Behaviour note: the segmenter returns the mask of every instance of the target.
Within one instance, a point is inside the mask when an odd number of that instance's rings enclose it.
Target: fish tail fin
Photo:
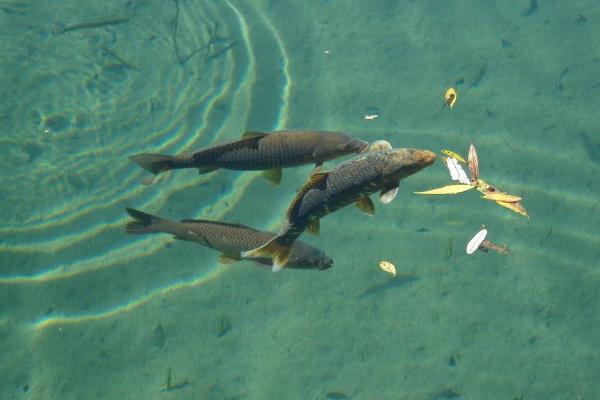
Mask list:
[[[128,157],[142,168],[156,175],[161,172],[169,170],[175,168],[175,158],[169,155],[153,154],[139,154]]]
[[[289,260],[292,250],[294,242],[289,240],[286,236],[276,236],[260,247],[255,249],[243,252],[241,257],[258,258],[272,258],[272,271],[277,272],[282,269]]]
[[[131,208],[126,207],[126,212],[134,219],[128,222],[125,228],[125,231],[130,234],[141,234],[154,233],[161,232],[159,224],[163,220],[159,217],[150,214]]]

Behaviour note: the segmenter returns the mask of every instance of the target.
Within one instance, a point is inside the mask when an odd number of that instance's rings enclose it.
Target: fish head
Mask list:
[[[368,143],[362,140],[352,138],[342,133],[336,132],[328,132],[327,135],[321,136],[315,146],[313,155],[317,163],[321,163],[330,160],[346,155],[360,153],[368,147]]]
[[[386,152],[385,161],[385,165],[383,169],[383,175],[387,177],[390,176],[396,177],[400,179],[409,176],[434,163],[436,157],[435,153],[427,150],[409,149],[393,149]]]
[[[286,268],[299,269],[312,269],[323,270],[331,268],[333,265],[333,260],[322,251],[301,241],[296,241],[289,260],[286,265]]]

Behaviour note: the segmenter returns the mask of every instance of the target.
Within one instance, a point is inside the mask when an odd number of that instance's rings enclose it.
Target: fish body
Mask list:
[[[203,174],[217,169],[278,171],[271,180],[279,184],[282,169],[307,164],[314,164],[318,166],[327,161],[342,156],[363,151],[367,147],[367,143],[361,140],[354,139],[342,133],[327,131],[299,131],[283,130],[271,133],[249,132],[245,133],[242,138],[217,145],[188,154],[182,154],[173,156],[156,154],[140,154],[129,157],[144,169],[155,174],[172,169],[189,168],[197,168]]]
[[[179,222],[161,218],[132,208],[126,208],[127,213],[134,219],[126,224],[126,232],[131,234],[170,233],[177,239],[195,242],[222,252],[221,261],[228,262],[242,260],[240,253],[257,247],[274,237],[273,233],[261,231],[243,225],[203,220],[183,220]],[[297,241],[291,253],[289,267],[296,269],[328,269],[333,265],[333,261],[322,251],[301,241]],[[272,267],[272,259],[264,258],[252,258],[252,261],[265,266]]]
[[[400,180],[415,173],[434,162],[435,154],[427,150],[397,149],[392,148],[365,153],[338,165],[330,171],[313,173],[309,179],[299,191],[288,209],[286,220],[278,235],[261,247],[242,254],[248,257],[273,257],[273,269],[278,270],[286,263],[294,242],[306,229],[315,233],[319,230],[319,219],[330,213],[355,202],[364,211],[372,214],[374,207],[368,195],[381,191],[381,201],[388,204],[396,194]]]

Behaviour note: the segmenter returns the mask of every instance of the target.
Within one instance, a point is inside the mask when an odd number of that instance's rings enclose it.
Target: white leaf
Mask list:
[[[466,250],[467,254],[473,254],[479,247],[485,238],[487,234],[487,229],[484,228],[478,232],[469,242],[467,245]]]

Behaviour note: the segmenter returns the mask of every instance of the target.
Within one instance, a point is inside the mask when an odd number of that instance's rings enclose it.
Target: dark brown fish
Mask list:
[[[156,154],[140,154],[129,157],[144,169],[155,174],[172,169],[191,168],[198,168],[200,173],[205,173],[218,169],[245,170],[264,170],[266,178],[277,185],[281,179],[281,169],[306,164],[314,164],[318,166],[327,161],[342,156],[363,151],[367,147],[367,143],[361,140],[354,139],[342,133],[326,131],[297,131],[284,130],[271,133],[248,132],[240,139],[220,144],[189,154],[182,154],[173,156]]]
[[[294,242],[306,229],[316,234],[319,230],[319,219],[328,214],[349,204],[354,203],[363,211],[370,214],[374,213],[374,206],[369,195],[381,190],[381,203],[388,203],[395,197],[400,180],[419,171],[434,162],[435,154],[427,150],[393,149],[386,143],[389,148],[366,153],[338,165],[330,171],[313,173],[297,194],[289,207],[286,220],[278,235],[259,248],[241,254],[246,257],[273,257],[273,270],[277,271],[286,264]]]
[[[184,220],[178,222],[165,219],[131,208],[126,208],[127,213],[135,219],[127,223],[126,232],[132,234],[165,233],[172,234],[177,239],[191,241],[221,251],[221,262],[228,263],[238,261],[242,259],[240,252],[255,248],[273,238],[274,234],[253,229],[243,225],[203,220]],[[289,268],[300,269],[314,269],[323,270],[332,267],[333,261],[322,251],[301,241],[297,241],[292,249],[289,264]],[[272,266],[272,260],[268,258],[252,258],[251,261],[270,267]]]

